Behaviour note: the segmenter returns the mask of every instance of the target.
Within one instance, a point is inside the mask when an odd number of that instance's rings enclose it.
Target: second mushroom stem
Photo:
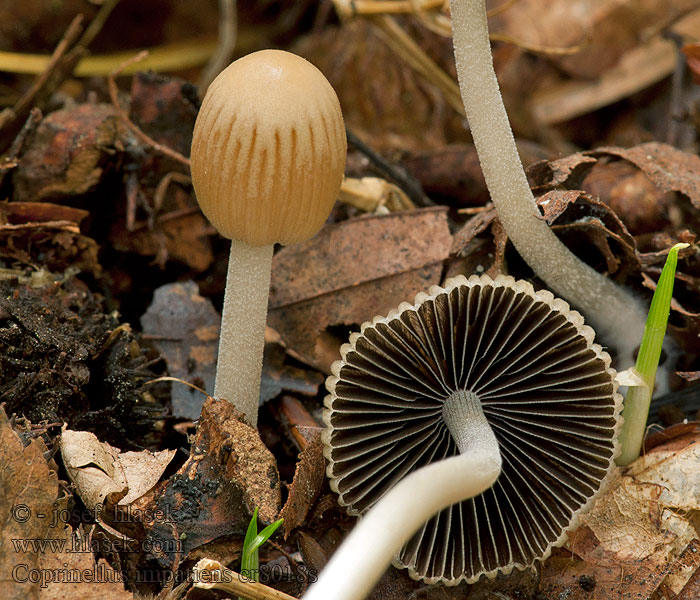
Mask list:
[[[581,261],[560,241],[541,217],[522,167],[493,66],[484,0],[451,0],[452,29],[458,77],[466,114],[487,185],[499,219],[518,252],[541,279],[554,291],[584,312],[587,321],[607,343],[617,348],[621,366],[631,366],[634,352],[641,339],[647,314],[632,295]]]
[[[261,373],[268,302],[273,245],[254,247],[234,239],[231,245],[222,318],[214,396],[232,401],[241,409],[250,425],[256,428],[259,400]]]
[[[319,578],[304,596],[304,600],[361,600],[367,596],[399,550],[427,520],[444,508],[480,494],[492,486],[501,472],[502,459],[496,438],[483,413],[480,401],[476,395],[466,391],[456,391],[446,399],[443,411],[446,424],[460,451],[458,455],[427,465],[409,474],[388,491],[359,521],[322,571]]]

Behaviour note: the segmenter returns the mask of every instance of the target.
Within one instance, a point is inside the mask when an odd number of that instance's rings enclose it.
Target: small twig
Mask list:
[[[162,382],[175,382],[180,383],[200,392],[206,396],[210,396],[206,391],[191,383],[186,381],[179,378],[169,376],[157,377],[159,378],[152,379],[143,383],[144,386]]]
[[[252,600],[298,600],[292,596],[249,579],[238,573],[226,568],[217,561],[204,558],[195,565],[193,573],[194,586],[206,589],[219,589],[232,594],[236,594]]]
[[[445,0],[335,0],[336,9],[340,15],[346,18],[357,15],[403,14],[408,13],[412,13],[440,8],[445,4]]]
[[[580,44],[574,46],[562,47],[555,47],[538,45],[515,39],[507,35],[498,33],[490,33],[489,37],[491,41],[500,42],[510,44],[530,52],[537,54],[555,55],[556,56],[578,54],[584,46]]]
[[[184,165],[189,169],[190,165],[190,160],[178,152],[166,146],[159,143],[144,132],[136,125],[131,121],[126,112],[121,106],[118,96],[118,89],[116,83],[116,78],[124,69],[133,64],[140,61],[148,55],[148,51],[143,51],[124,62],[108,76],[108,86],[110,98],[118,115],[133,134],[146,144],[150,146],[157,151]]]
[[[440,90],[449,106],[459,114],[464,116],[464,109],[458,85],[439,65],[432,60],[406,31],[391,16],[372,17],[372,22],[376,25],[382,38],[397,56],[401,57],[413,70]]]
[[[488,211],[493,210],[493,204],[489,202],[485,205],[481,206],[461,208],[457,210],[457,213],[461,215],[473,215],[482,213]]]
[[[286,395],[282,395],[280,402],[280,409],[287,422],[289,428],[289,432],[293,438],[300,450],[304,450],[309,443],[299,430],[299,427],[318,427],[318,424],[301,402],[292,396]]]
[[[30,111],[28,116],[21,130],[12,143],[7,153],[4,158],[5,161],[14,159],[18,157],[20,153],[25,140],[31,133],[42,119],[42,112],[38,107],[34,107]]]
[[[368,158],[378,172],[395,182],[407,195],[415,205],[421,207],[434,206],[435,204],[424,192],[419,182],[411,176],[402,168],[389,162],[375,152],[354,134],[350,130],[346,129],[348,144],[358,150]]]
[[[146,222],[142,222],[134,225],[130,232],[137,232],[146,229],[153,229],[157,225],[167,222],[177,220],[193,214],[201,214],[201,209],[197,206],[192,206],[165,213],[157,217],[153,223]]]
[[[677,53],[676,65],[672,74],[668,121],[666,136],[666,142],[671,145],[676,145],[679,137],[680,128],[679,126],[683,113],[683,83],[685,78],[686,68],[686,60],[685,56],[681,50],[683,44],[683,40],[681,36],[670,31],[664,33],[664,37],[674,42]]]
[[[107,19],[120,0],[108,0],[103,3],[95,16],[90,23],[77,43],[77,46],[87,48],[102,29]]]
[[[220,72],[227,66],[231,59],[236,46],[238,29],[237,8],[237,4],[236,0],[219,0],[219,16],[218,41],[217,48],[204,69],[199,82],[199,89],[200,97],[203,97],[209,85]]]
[[[190,40],[170,43],[150,48],[148,57],[141,68],[158,72],[180,70],[199,66],[205,63],[216,49],[216,39],[208,36]],[[72,73],[75,77],[105,77],[127,58],[132,55],[134,51],[121,51],[106,54],[83,56]],[[45,70],[50,60],[49,55],[18,52],[0,51],[0,71],[38,75]],[[130,74],[130,69],[125,69],[122,74]],[[247,46],[252,43],[246,39]]]
[[[130,172],[126,178],[125,184],[126,206],[126,230],[129,232],[133,232],[135,228],[137,203],[140,190],[138,179],[138,175],[134,172]]]
[[[500,14],[506,11],[518,2],[518,0],[507,0],[502,4],[495,7],[487,12],[487,17],[491,18]]]
[[[71,22],[55,49],[44,71],[37,77],[29,88],[20,98],[11,109],[6,107],[0,114],[0,131],[8,125],[14,122],[17,118],[22,116],[29,109],[35,98],[44,86],[58,66],[61,59],[75,42],[79,35],[82,27],[83,15],[77,15]]]
[[[39,108],[35,107],[30,110],[28,117],[6,153],[2,158],[0,165],[0,186],[1,186],[7,173],[18,165],[18,159],[25,141],[34,130],[42,118],[42,113]]]
[[[201,211],[198,206],[194,206],[172,211],[162,215],[158,215],[163,205],[166,192],[172,181],[185,185],[191,185],[191,176],[175,171],[171,171],[162,178],[155,189],[153,203],[153,207],[148,206],[149,217],[145,222],[136,223],[135,214],[139,190],[137,180],[131,178],[127,179],[127,212],[126,227],[129,232],[136,232],[145,229],[154,229],[157,224],[178,219]]]
[[[161,209],[164,201],[165,195],[169,186],[172,181],[185,185],[191,185],[191,177],[185,174],[174,171],[166,174],[159,182],[154,193],[154,205],[153,209],[156,216]]]

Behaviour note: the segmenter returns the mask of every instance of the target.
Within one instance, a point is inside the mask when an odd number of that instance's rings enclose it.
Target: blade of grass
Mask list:
[[[254,581],[258,581],[257,572],[258,558],[257,548],[252,547],[252,542],[258,535],[257,530],[258,508],[256,507],[250,522],[243,542],[241,562],[241,574]]]
[[[242,548],[241,565],[241,574],[248,579],[257,582],[259,581],[259,548],[270,538],[283,522],[283,518],[267,526],[259,533],[257,531],[258,508],[256,507],[247,529]],[[238,600],[246,600],[239,596]]]
[[[250,543],[250,545],[247,551],[251,553],[258,550],[260,546],[264,543],[270,538],[283,522],[283,519],[279,519],[279,520],[269,525],[262,530]]]
[[[623,466],[628,465],[639,457],[641,450],[658,366],[669,316],[678,254],[679,250],[689,246],[689,244],[680,243],[673,246],[670,250],[651,303],[641,344],[636,363],[636,370],[644,382],[644,385],[629,388],[625,401],[622,415],[624,420],[620,436],[621,453],[616,463]]]

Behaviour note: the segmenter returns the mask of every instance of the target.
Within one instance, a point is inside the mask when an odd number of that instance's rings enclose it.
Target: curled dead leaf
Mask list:
[[[318,235],[306,242],[283,248],[273,259],[268,324],[280,333],[289,350],[307,363],[327,372],[332,362],[337,359],[341,340],[327,331],[329,327],[357,325],[389,310],[433,284],[439,282],[444,260],[448,256],[452,242],[447,222],[447,208],[441,207],[353,219],[324,227]]]

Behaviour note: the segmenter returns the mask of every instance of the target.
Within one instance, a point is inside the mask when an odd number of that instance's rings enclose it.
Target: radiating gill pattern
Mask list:
[[[449,507],[430,519],[405,545],[394,563],[408,568],[413,577],[452,584],[525,567],[546,557],[577,521],[577,514],[589,505],[611,471],[617,450],[616,435],[621,405],[608,355],[593,341],[593,331],[583,324],[582,317],[548,292],[535,292],[530,284],[507,277],[454,278],[443,288],[432,288],[429,294],[419,294],[414,305],[403,304],[397,311],[366,324],[342,349],[342,360],[334,364],[324,418],[328,426],[325,437],[331,484],[350,514],[362,514],[407,473],[433,461],[459,453],[442,417],[442,404],[457,389],[469,390],[478,396],[485,415],[498,440],[503,460],[503,472],[493,487],[477,497]]]

